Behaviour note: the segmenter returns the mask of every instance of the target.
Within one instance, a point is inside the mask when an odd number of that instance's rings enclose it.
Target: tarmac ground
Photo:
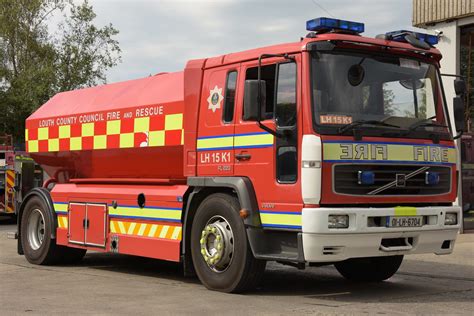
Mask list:
[[[65,314],[135,315],[178,314],[208,315],[221,314],[343,314],[377,314],[398,315],[415,314],[474,315],[474,234],[460,234],[453,254],[445,256],[427,255],[407,255],[398,273],[386,282],[366,284],[348,282],[341,277],[333,266],[312,267],[302,270],[274,263],[268,263],[262,285],[253,292],[237,295],[209,291],[200,284],[198,278],[184,278],[178,264],[138,257],[89,252],[81,263],[71,266],[37,266],[28,263],[25,258],[16,254],[16,240],[7,239],[7,232],[16,230],[14,222],[0,217],[0,315],[30,314],[34,315]]]

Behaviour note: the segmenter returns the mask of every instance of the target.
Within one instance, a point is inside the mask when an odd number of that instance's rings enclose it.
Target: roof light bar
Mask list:
[[[385,34],[387,38],[389,38],[394,41],[402,42],[406,42],[405,37],[405,35],[410,34],[414,35],[416,38],[429,44],[432,46],[438,44],[439,40],[438,41],[438,36],[434,35],[405,30],[400,30],[396,31],[388,32]]]
[[[335,31],[333,30],[345,31],[359,34],[364,32],[365,28],[363,23],[348,21],[336,19],[323,17],[317,18],[306,22],[306,30],[315,32],[330,31]]]

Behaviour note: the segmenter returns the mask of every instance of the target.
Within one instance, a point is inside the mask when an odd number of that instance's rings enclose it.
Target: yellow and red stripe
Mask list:
[[[27,127],[25,134],[25,139],[28,153],[47,152],[70,151],[132,148],[182,145],[184,141],[183,120],[183,113],[171,114],[130,118],[115,120],[80,123],[68,125],[56,125],[45,127]]]

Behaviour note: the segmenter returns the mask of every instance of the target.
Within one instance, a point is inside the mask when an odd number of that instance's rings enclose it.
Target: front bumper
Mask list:
[[[404,228],[397,228],[385,227],[385,217],[396,215],[395,208],[304,208],[302,212],[302,237],[304,257],[306,262],[335,262],[352,258],[426,253],[445,254],[451,253],[460,227],[461,213],[461,207],[421,207],[416,209],[416,216],[423,216],[424,223],[422,227]],[[344,214],[349,216],[349,227],[345,229],[328,229],[328,215]],[[457,225],[444,225],[446,213],[457,213]]]

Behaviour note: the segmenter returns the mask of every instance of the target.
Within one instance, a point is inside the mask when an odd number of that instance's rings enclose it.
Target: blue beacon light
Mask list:
[[[364,32],[365,27],[363,23],[356,22],[336,19],[323,17],[320,17],[315,19],[307,21],[306,24],[306,30],[315,32],[328,31],[332,31],[334,30],[345,31],[359,34]]]
[[[418,40],[424,41],[432,46],[437,45],[439,41],[438,36],[428,34],[405,30],[399,30],[397,31],[387,32],[385,35],[390,38],[394,41],[402,42],[406,42],[405,37],[407,34],[411,34],[415,36]]]

